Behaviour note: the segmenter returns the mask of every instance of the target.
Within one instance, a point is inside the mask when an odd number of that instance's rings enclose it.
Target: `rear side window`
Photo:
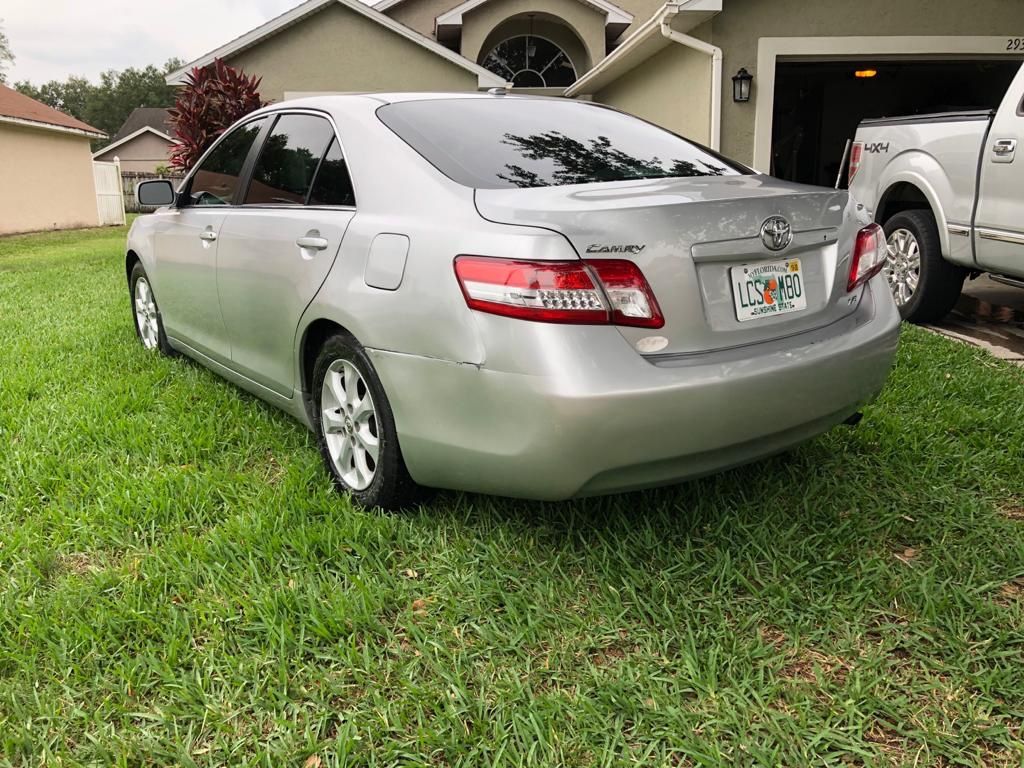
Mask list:
[[[251,148],[266,120],[265,118],[250,122],[236,128],[223,139],[203,162],[193,177],[189,187],[190,205],[209,206],[229,205],[233,203],[238,192],[239,178],[243,166]]]
[[[322,205],[355,206],[355,197],[346,162],[338,141],[334,138],[317,172],[316,178],[309,199],[309,205]]]
[[[332,126],[328,120],[317,116],[296,114],[280,116],[263,146],[256,163],[244,204],[304,205],[311,189],[318,166],[334,136]]]
[[[487,189],[552,186],[637,179],[734,175],[750,171],[661,128],[616,111],[574,101],[503,97],[429,100],[393,103],[377,109],[377,115],[384,123],[449,178],[465,186]]]

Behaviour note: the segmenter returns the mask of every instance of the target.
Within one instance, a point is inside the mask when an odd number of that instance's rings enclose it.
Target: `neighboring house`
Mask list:
[[[1020,18],[1021,0],[973,0],[968,12],[962,0],[685,0],[665,4],[652,0],[381,0],[371,8],[355,0],[310,0],[167,76],[169,83],[182,83],[189,69],[218,58],[263,78],[262,95],[272,101],[311,93],[386,90],[477,90],[507,83],[519,91],[593,99],[644,117],[754,166],[799,181],[833,184],[846,141],[861,118],[944,109],[993,106],[1024,56],[1024,31],[1008,29],[1006,20]],[[733,76],[750,73],[749,100],[735,100]]]
[[[175,143],[167,109],[142,107],[134,109],[121,127],[112,138],[110,143],[94,154],[93,158],[99,161],[112,162],[116,157],[119,161],[122,171],[154,173],[158,167],[169,165],[170,152]]]
[[[106,134],[87,124],[5,86],[0,85],[0,228],[0,234],[81,227],[98,226],[99,220],[90,146],[91,140],[106,138]]]

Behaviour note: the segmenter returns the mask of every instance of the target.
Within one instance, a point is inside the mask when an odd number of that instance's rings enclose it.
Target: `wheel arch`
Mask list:
[[[942,256],[949,258],[950,247],[946,216],[941,199],[953,200],[952,186],[942,167],[930,156],[920,152],[910,152],[902,155],[890,165],[889,172],[877,187],[883,191],[878,196],[874,212],[874,219],[882,225],[895,214],[905,210],[929,210],[936,220]],[[923,175],[922,170],[928,172],[929,176]],[[931,179],[942,188],[938,189]]]
[[[130,280],[132,271],[136,263],[141,263],[141,257],[132,249],[128,249],[125,258],[125,271],[126,279]]]
[[[297,359],[300,391],[308,414],[312,418],[310,410],[312,406],[311,394],[313,373],[317,357],[321,348],[328,338],[339,333],[355,338],[353,334],[344,326],[336,321],[328,318],[320,317],[309,322],[302,331],[299,338]]]

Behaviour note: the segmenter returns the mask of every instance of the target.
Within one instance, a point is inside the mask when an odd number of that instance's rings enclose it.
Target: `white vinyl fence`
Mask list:
[[[116,162],[103,162],[93,161],[93,170],[100,226],[125,224],[125,208],[122,188],[120,164]]]

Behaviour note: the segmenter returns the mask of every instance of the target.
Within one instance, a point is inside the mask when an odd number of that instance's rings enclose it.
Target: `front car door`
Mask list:
[[[214,359],[225,362],[230,359],[230,345],[221,315],[216,285],[217,240],[227,212],[238,199],[244,167],[266,118],[239,125],[214,145],[187,180],[177,206],[162,213],[154,235],[158,286],[162,317],[168,335]]]
[[[277,115],[253,167],[243,205],[233,208],[220,230],[217,281],[222,316],[231,342],[232,367],[238,372],[286,397],[292,397],[295,382],[294,359],[295,335],[301,316],[323,283],[335,259],[348,224],[355,214],[355,199],[342,148],[330,119],[323,113],[287,112]]]
[[[992,123],[986,144],[982,151],[978,206],[975,218],[975,238],[977,261],[984,270],[1024,279],[1024,95],[1024,67],[1021,67]]]

